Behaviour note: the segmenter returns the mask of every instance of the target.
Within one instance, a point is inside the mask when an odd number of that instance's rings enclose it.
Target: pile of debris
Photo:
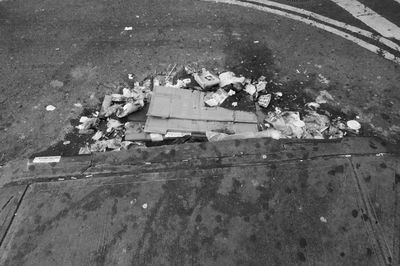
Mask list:
[[[116,86],[115,93],[105,96],[100,111],[93,113],[91,117],[81,117],[80,124],[77,128],[80,134],[92,134],[94,143],[88,144],[80,150],[80,154],[110,150],[117,150],[126,149],[131,145],[144,145],[148,142],[159,142],[169,139],[181,138],[196,135],[204,136],[210,141],[217,141],[231,139],[256,138],[260,137],[317,139],[342,138],[349,132],[358,134],[361,126],[357,121],[353,120],[346,121],[344,117],[332,117],[329,112],[322,107],[335,99],[326,91],[321,91],[314,102],[308,102],[298,110],[285,110],[277,106],[271,106],[271,102],[276,101],[282,97],[284,93],[277,91],[269,91],[269,85],[274,81],[268,81],[263,76],[254,81],[241,76],[237,76],[232,72],[224,72],[216,75],[205,69],[197,71],[190,67],[185,67],[171,75],[176,68],[176,64],[165,76],[160,75],[146,79],[141,83],[135,82],[133,86],[123,85]],[[243,110],[242,101],[244,99],[251,103],[255,111]],[[143,121],[129,119],[147,108]],[[226,101],[231,98],[236,100]]]

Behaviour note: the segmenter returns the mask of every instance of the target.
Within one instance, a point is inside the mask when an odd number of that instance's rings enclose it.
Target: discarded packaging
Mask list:
[[[245,77],[236,77],[234,73],[232,72],[224,72],[219,75],[219,81],[220,79],[219,86],[222,88],[228,85],[238,83],[244,83],[245,79]]]
[[[220,80],[210,72],[203,68],[201,72],[202,73],[194,73],[193,76],[197,83],[204,89],[208,89],[217,85],[220,83]]]
[[[246,84],[245,89],[245,91],[249,94],[253,96],[256,92],[257,90],[256,91],[256,86],[255,86],[252,84]]]
[[[282,135],[280,131],[273,129],[266,129],[268,130],[257,132],[249,132],[230,135],[224,133],[214,132],[210,131],[206,132],[207,139],[211,142],[221,141],[226,140],[245,139],[254,138],[267,138],[280,139]]]
[[[258,100],[258,103],[261,107],[266,108],[269,106],[271,99],[271,94],[266,94],[268,95],[261,95]]]
[[[361,124],[355,120],[348,120],[350,121],[346,121],[348,122],[346,123],[348,127],[352,130],[357,131],[361,129]]]
[[[94,134],[96,135],[93,135],[92,139],[96,141],[100,139],[103,135],[104,134],[100,131],[98,131]]]
[[[217,106],[223,103],[229,95],[226,91],[222,89],[218,89],[216,92],[212,93],[208,93],[204,98],[204,102],[209,106],[214,107],[212,106]]]
[[[256,86],[256,88],[257,92],[261,92],[266,90],[266,88],[267,82],[263,81],[260,81]]]
[[[116,117],[122,118],[132,113],[137,111],[143,107],[144,106],[144,102],[141,100],[134,102],[129,102],[126,104],[121,108],[117,109],[116,115],[118,116]]]
[[[275,129],[280,131],[282,133],[282,137],[293,138],[291,137],[301,138],[303,135],[303,128],[306,124],[304,122],[300,120],[300,117],[298,112],[285,111],[280,114],[274,114],[270,113],[268,117],[267,115],[266,121],[272,125]]]
[[[319,95],[318,95],[316,99],[316,103],[321,104],[328,103],[330,101],[334,101],[334,99],[332,95],[328,92],[326,90],[322,90]]]

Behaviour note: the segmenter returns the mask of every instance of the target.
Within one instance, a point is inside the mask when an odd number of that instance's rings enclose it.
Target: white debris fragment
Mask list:
[[[232,102],[232,106],[235,107],[237,107],[238,103],[236,102]]]
[[[252,84],[248,84],[245,86],[245,90],[248,94],[253,95],[255,94],[257,90],[256,87]]]
[[[326,90],[322,90],[319,95],[318,95],[316,99],[316,103],[320,104],[327,103],[329,101],[334,101],[334,99],[332,95],[328,92]]]
[[[56,107],[52,105],[48,105],[47,107],[46,105],[46,110],[49,111],[53,111],[57,108]]]
[[[133,27],[131,26],[127,26],[123,29],[126,31],[132,31],[133,29]]]
[[[321,216],[320,219],[321,222],[326,223],[327,223],[327,219],[325,217]]]
[[[98,131],[93,135],[92,139],[96,141],[100,139],[103,135],[104,134],[100,131]]]
[[[232,72],[224,72],[219,75],[219,81],[220,79],[219,86],[222,88],[228,85],[238,83],[242,83],[245,81],[245,77],[236,77],[234,73]]]
[[[78,108],[82,108],[84,106],[80,103],[75,103],[74,106]]]
[[[235,91],[231,90],[229,90],[228,95],[231,96],[235,95],[237,93]]]
[[[321,74],[318,74],[318,81],[321,83],[326,85],[330,83],[329,79],[328,79]]]
[[[271,99],[271,94],[266,94],[268,95],[261,95],[258,100],[258,103],[261,107],[266,108],[269,106]]]
[[[348,120],[350,121],[346,121],[348,122],[346,123],[349,128],[353,130],[357,131],[361,129],[361,124],[355,120]]]
[[[64,140],[63,145],[68,145],[72,142],[69,141],[65,141]]]
[[[147,209],[148,208],[148,204],[146,203],[145,202],[142,206],[143,209]]]

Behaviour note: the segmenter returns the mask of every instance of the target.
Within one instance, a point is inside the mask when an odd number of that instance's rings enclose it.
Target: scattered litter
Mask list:
[[[101,109],[79,119],[80,123],[77,128],[81,134],[92,134],[90,141],[80,148],[79,154],[90,154],[94,152],[116,151],[129,148],[131,146],[143,146],[149,142],[173,141],[173,143],[184,142],[189,139],[206,138],[210,141],[253,138],[267,138],[279,139],[284,138],[327,139],[342,138],[348,134],[358,134],[361,127],[360,123],[354,120],[346,121],[346,117],[334,116],[327,108],[334,100],[333,96],[325,90],[320,91],[315,100],[310,102],[303,102],[299,105],[301,95],[292,94],[282,88],[277,92],[277,86],[283,86],[281,82],[261,76],[257,79],[248,79],[242,76],[237,76],[232,72],[213,73],[203,68],[187,66],[178,69],[176,64],[170,64],[163,73],[155,73],[139,83],[134,73],[128,74],[129,84],[122,82],[117,85],[105,86],[110,89],[102,101]],[[320,74],[317,79],[326,84],[330,81]],[[228,109],[221,107],[229,97],[229,105]],[[256,109],[256,113],[246,111],[251,105]],[[142,116],[144,120],[130,120],[137,115]],[[49,105],[45,109],[52,112],[56,107]],[[76,102],[75,107],[82,108],[82,104]],[[52,86],[62,86],[54,81]],[[125,27],[126,31],[132,30],[132,27]],[[291,102],[297,103],[294,107]]]
[[[325,217],[321,216],[320,219],[321,222],[326,223],[327,223],[327,219]]]
[[[257,93],[258,92],[262,92],[266,90],[266,88],[267,82],[263,81],[260,81],[256,86]]]
[[[258,100],[258,103],[261,107],[266,108],[269,106],[271,99],[271,94],[267,94],[265,95],[261,95]]]
[[[326,85],[330,83],[329,79],[328,79],[321,74],[318,74],[318,81],[321,83]]]
[[[252,43],[257,44],[259,43],[259,41],[255,41]]]
[[[47,156],[45,157],[35,157],[32,162],[35,163],[59,163],[61,159],[61,156]]]
[[[263,160],[264,159],[267,159],[267,155],[262,155]]]
[[[348,122],[346,123],[349,128],[350,129],[356,131],[360,130],[361,128],[361,124],[358,122],[354,120],[348,120],[350,121],[346,121]]]
[[[383,157],[384,155],[384,153],[378,153],[377,152],[376,157]]]
[[[187,136],[191,136],[191,133],[187,132],[168,132],[165,134],[165,138],[179,138]]]
[[[212,88],[220,83],[220,80],[214,75],[205,69],[203,68],[201,72],[202,73],[194,73],[193,76],[196,81],[201,87],[201,88],[206,89]]]
[[[245,79],[245,77],[236,77],[234,73],[232,72],[224,72],[219,75],[219,81],[220,79],[219,86],[222,88],[228,85],[232,84],[241,83],[241,84],[244,83]]]
[[[78,154],[80,155],[91,154],[90,148],[87,146],[83,147],[82,146],[79,150]]]
[[[146,203],[145,202],[142,206],[143,209],[147,209],[148,208],[148,204]]]
[[[132,26],[128,26],[123,29],[126,31],[132,31],[133,29],[133,27]]]
[[[255,86],[252,84],[246,84],[245,89],[245,91],[249,94],[253,96],[257,91],[256,86]]]
[[[64,140],[63,145],[68,145],[72,142],[69,141],[65,141]]]
[[[228,97],[229,95],[226,91],[222,89],[218,89],[217,91],[213,93],[209,93],[204,97],[204,101],[207,105],[212,107],[214,106],[218,106],[224,102]]]
[[[317,109],[320,108],[320,104],[315,102],[310,102],[306,104],[306,107],[313,109]]]
[[[321,104],[328,103],[330,101],[334,101],[334,99],[332,95],[328,92],[326,90],[322,90],[321,92],[320,90],[320,94],[317,97],[315,101],[317,102],[315,103]]]
[[[272,129],[266,129],[268,130],[257,132],[252,132],[240,133],[231,135],[223,133],[208,131],[210,132],[206,132],[206,134],[208,141],[213,142],[227,140],[245,139],[256,138],[267,138],[280,139],[282,135],[278,130]]]
[[[52,105],[48,105],[47,107],[46,105],[46,110],[49,111],[53,111],[57,108],[56,107]]]
[[[232,90],[229,90],[228,93],[229,96],[232,96],[236,94],[236,92]]]
[[[100,131],[98,131],[94,134],[96,135],[93,135],[92,139],[96,141],[100,139],[103,135],[104,134]]]

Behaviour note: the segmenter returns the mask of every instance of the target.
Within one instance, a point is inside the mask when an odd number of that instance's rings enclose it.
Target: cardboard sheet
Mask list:
[[[219,107],[206,107],[204,103],[204,93],[199,91],[193,91],[185,89],[180,89],[169,87],[155,87],[154,92],[147,115],[152,116],[166,118],[187,119],[194,120],[215,121],[232,122],[253,123],[257,123],[257,118],[254,113],[241,111],[234,111]]]

